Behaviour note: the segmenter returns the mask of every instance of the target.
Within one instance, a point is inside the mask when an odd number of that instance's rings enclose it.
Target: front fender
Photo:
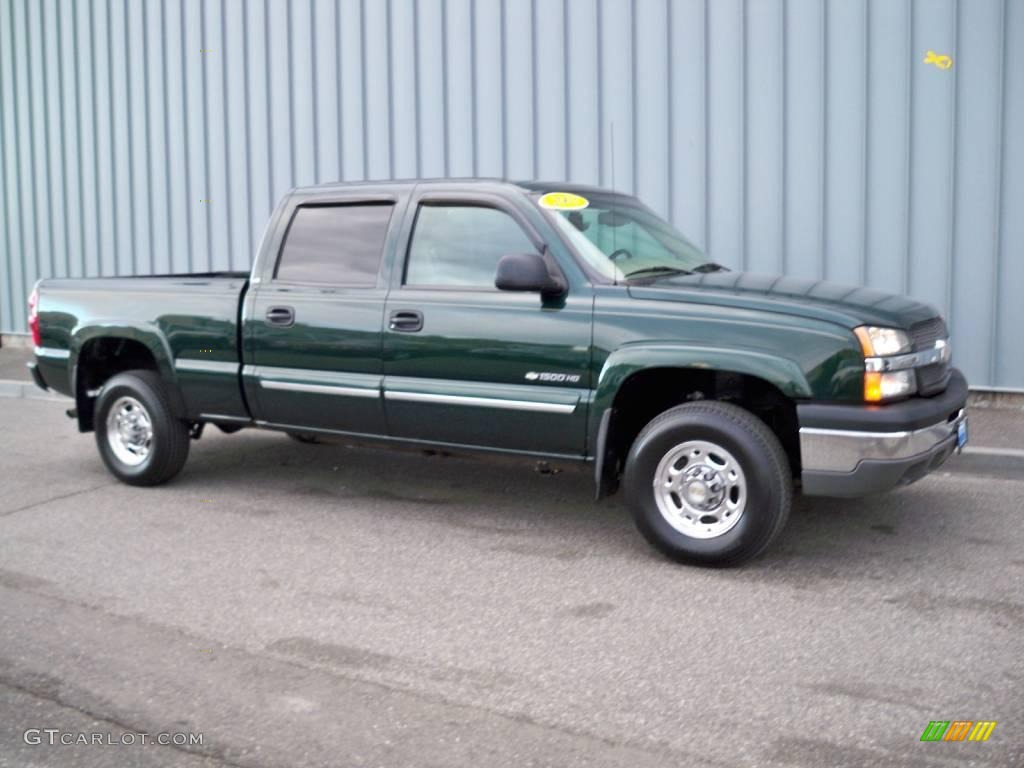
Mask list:
[[[606,410],[612,407],[615,397],[623,383],[633,374],[644,369],[659,368],[686,368],[745,374],[763,379],[777,388],[786,396],[796,399],[812,398],[812,390],[805,374],[797,363],[786,358],[751,350],[664,342],[645,342],[624,346],[614,351],[606,360],[599,374],[590,416],[589,435],[599,436],[601,420]],[[594,446],[596,456],[600,447]]]

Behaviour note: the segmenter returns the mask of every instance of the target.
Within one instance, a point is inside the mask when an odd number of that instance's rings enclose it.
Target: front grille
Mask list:
[[[937,340],[946,338],[948,335],[946,325],[941,317],[937,317],[913,324],[910,329],[910,335],[915,350],[927,349],[932,348]]]
[[[944,391],[948,383],[950,373],[948,364],[944,363],[935,363],[917,369],[918,393],[924,396],[930,396]]]
[[[946,325],[941,317],[937,317],[913,324],[910,329],[910,334],[914,350],[919,351],[934,348],[936,341],[947,338],[948,334]],[[948,363],[934,363],[917,369],[918,394],[925,396],[930,396],[944,391],[948,383],[950,372]]]

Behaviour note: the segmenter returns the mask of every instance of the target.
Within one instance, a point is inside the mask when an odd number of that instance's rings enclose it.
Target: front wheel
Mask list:
[[[780,533],[788,517],[792,496],[792,482],[788,460],[777,438],[765,424],[748,411],[728,403],[708,401],[677,406],[657,416],[640,432],[629,453],[624,479],[625,492],[639,530],[653,546],[676,561],[702,565],[731,566],[746,562],[764,551]]]
[[[150,486],[166,482],[180,471],[188,456],[190,438],[187,424],[176,418],[161,380],[155,372],[147,370],[135,370],[116,375],[106,382],[97,400],[95,415],[95,430],[98,449],[107,468],[121,481],[131,485]]]

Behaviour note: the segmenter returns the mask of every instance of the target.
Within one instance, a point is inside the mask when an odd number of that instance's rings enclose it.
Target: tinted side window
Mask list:
[[[351,205],[311,206],[298,208],[290,225],[274,277],[285,281],[328,283],[367,286],[376,285],[383,246],[392,209],[392,204],[359,204]]]
[[[423,205],[419,209],[408,257],[405,279],[406,285],[421,285],[494,287],[497,263],[506,254],[536,252],[536,248],[518,223],[508,213],[492,208],[461,205]]]

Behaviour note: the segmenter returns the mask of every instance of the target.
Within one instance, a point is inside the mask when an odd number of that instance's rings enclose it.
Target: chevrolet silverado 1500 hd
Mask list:
[[[302,435],[336,434],[427,446],[491,451],[592,464],[598,498],[623,487],[639,529],[654,546],[679,561],[721,565],[741,563],[763,551],[786,524],[794,486],[814,495],[857,496],[912,482],[938,466],[966,439],[966,381],[951,365],[946,325],[934,309],[915,300],[858,287],[733,272],[711,262],[677,230],[631,196],[591,187],[479,180],[331,184],[294,190],[275,209],[251,272],[40,281],[30,299],[36,383],[73,397],[80,431],[95,431],[99,453],[111,472],[126,483],[154,486],[182,470],[191,441],[210,423],[226,431],[256,426]]]

